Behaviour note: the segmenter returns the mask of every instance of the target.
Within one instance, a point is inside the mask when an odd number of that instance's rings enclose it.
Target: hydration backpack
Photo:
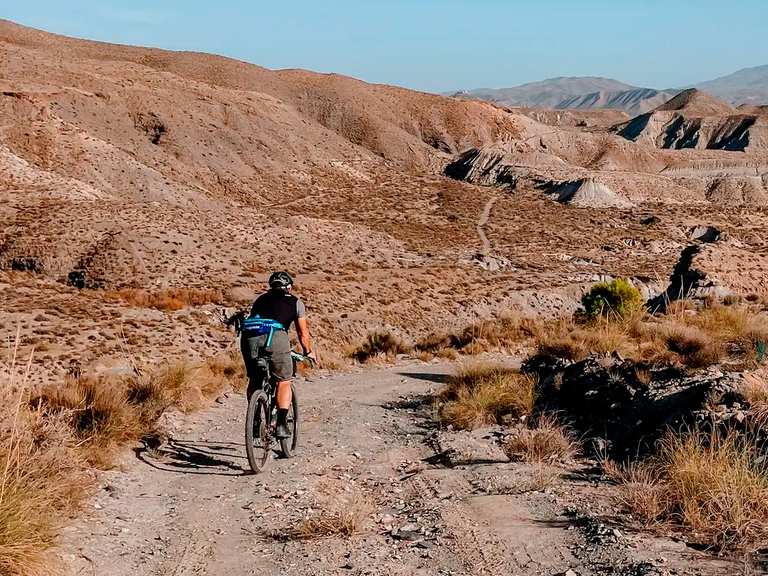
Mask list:
[[[267,347],[271,346],[272,338],[275,331],[280,330],[285,331],[285,329],[281,323],[275,320],[263,318],[256,316],[247,318],[243,322],[242,331],[244,336],[248,337],[266,335],[268,334],[268,338],[266,344]]]

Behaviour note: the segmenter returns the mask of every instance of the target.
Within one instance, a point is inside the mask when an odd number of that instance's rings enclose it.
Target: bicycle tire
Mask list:
[[[280,444],[283,458],[290,458],[295,451],[298,445],[299,431],[299,423],[300,425],[298,402],[295,387],[291,384],[292,397],[291,406],[288,416],[289,429],[292,429],[292,434],[290,438],[284,438],[280,439]]]
[[[271,456],[271,436],[267,397],[263,391],[259,391],[251,395],[248,405],[245,426],[245,442],[248,461],[253,472],[258,473],[263,470]]]

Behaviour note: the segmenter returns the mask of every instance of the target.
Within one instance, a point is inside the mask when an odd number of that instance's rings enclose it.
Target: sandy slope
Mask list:
[[[755,276],[738,288],[764,291],[765,257],[763,237],[743,228],[748,218],[763,227],[768,196],[765,148],[756,138],[759,122],[750,128],[750,153],[725,150],[663,150],[606,132],[607,113],[590,125],[585,115],[503,110],[486,103],[469,102],[306,71],[274,71],[222,57],[97,43],[62,37],[0,21],[0,282],[6,294],[0,302],[0,338],[11,337],[20,325],[24,342],[46,346],[45,368],[61,373],[72,363],[103,366],[119,363],[120,331],[127,328],[138,345],[132,353],[154,359],[158,354],[204,356],[212,353],[209,337],[194,340],[174,328],[184,316],[103,303],[109,291],[130,287],[156,292],[170,288],[220,289],[231,307],[243,304],[261,288],[269,271],[282,267],[296,274],[322,340],[338,347],[359,342],[370,330],[386,329],[412,340],[433,331],[460,330],[477,319],[518,311],[528,314],[568,313],[586,285],[606,276],[630,276],[642,284],[665,282],[688,239],[687,230],[700,225],[719,226],[741,252],[723,248],[724,255],[756,254],[748,263]],[[545,193],[579,183],[570,205],[559,205]],[[444,177],[443,167],[458,159],[464,181]],[[192,313],[187,319],[190,332],[210,328]],[[732,270],[724,270],[723,285],[731,283]]]

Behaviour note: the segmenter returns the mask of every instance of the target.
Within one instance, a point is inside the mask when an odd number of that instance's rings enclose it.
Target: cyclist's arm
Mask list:
[[[296,328],[300,344],[305,355],[312,355],[312,346],[311,337],[306,316],[306,310],[302,299],[297,299],[297,309]]]
[[[297,318],[296,324],[298,336],[304,355],[312,355],[312,348],[311,337],[308,324],[306,317]]]

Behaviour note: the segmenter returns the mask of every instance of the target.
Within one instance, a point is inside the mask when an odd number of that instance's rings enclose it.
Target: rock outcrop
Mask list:
[[[538,377],[545,391],[541,396],[549,402],[548,408],[559,410],[583,433],[595,439],[606,453],[619,458],[633,456],[652,451],[654,443],[670,428],[677,429],[687,426],[704,426],[743,419],[744,400],[738,392],[744,382],[741,374],[724,372],[716,368],[691,374],[671,367],[647,369],[648,377],[641,377],[639,368],[635,363],[615,357],[591,357],[578,363],[569,363],[552,358],[534,357],[523,368]]]
[[[560,203],[579,207],[602,208],[632,208],[634,204],[623,198],[606,185],[597,181],[593,178],[586,178],[577,180],[562,182],[542,182],[538,187],[550,198]]]
[[[616,130],[619,135],[629,140],[649,143],[659,148],[668,149],[704,149],[734,151],[744,151],[748,149],[768,149],[768,120],[764,115],[747,113],[736,110],[726,103],[693,89],[683,92],[664,104],[623,124],[618,125]]]

